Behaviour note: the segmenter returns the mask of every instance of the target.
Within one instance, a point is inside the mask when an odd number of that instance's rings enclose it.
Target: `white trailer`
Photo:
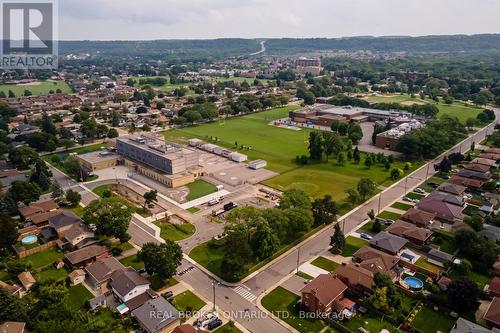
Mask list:
[[[239,162],[239,163],[242,162],[246,161],[248,159],[247,155],[242,154],[240,153],[234,152],[230,154],[229,157],[232,161]]]
[[[249,168],[255,170],[261,169],[267,167],[267,161],[263,160],[257,160],[250,162],[248,165]]]

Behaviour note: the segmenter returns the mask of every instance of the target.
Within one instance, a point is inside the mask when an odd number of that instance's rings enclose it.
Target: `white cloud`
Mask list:
[[[334,37],[368,35],[415,35],[472,33],[500,33],[500,21],[496,18],[500,10],[500,2],[495,0],[317,0],[139,0],[60,0],[60,33],[62,39],[155,39],[240,37],[247,38],[270,37]]]

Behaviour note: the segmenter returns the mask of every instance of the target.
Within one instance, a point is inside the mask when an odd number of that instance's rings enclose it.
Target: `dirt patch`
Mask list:
[[[404,101],[399,104],[401,104],[406,106],[410,106],[415,104],[419,105],[423,105],[427,103],[419,101],[418,101]]]

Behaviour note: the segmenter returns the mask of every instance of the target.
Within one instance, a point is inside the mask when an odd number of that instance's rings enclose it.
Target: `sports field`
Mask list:
[[[158,76],[156,77],[132,77],[132,79],[134,79],[136,87],[137,86],[139,86],[139,80],[144,79],[148,79],[163,78],[167,80],[167,83],[161,86],[154,85],[150,85],[153,89],[165,92],[169,92],[175,90],[176,88],[185,87],[189,89],[190,82],[186,82],[188,83],[171,84],[168,76]],[[145,85],[143,86],[147,85],[149,84],[143,84]],[[190,92],[192,93],[191,89]]]
[[[268,161],[268,169],[281,174],[263,183],[269,186],[282,190],[297,188],[304,190],[312,197],[319,197],[329,193],[334,199],[342,201],[346,198],[345,190],[355,187],[360,178],[368,177],[383,186],[391,185],[390,174],[380,165],[374,165],[369,169],[364,166],[364,153],[361,159],[361,163],[356,165],[347,161],[344,166],[338,165],[335,160],[325,163],[298,166],[295,161],[296,155],[309,155],[307,150],[309,129],[298,131],[274,127],[268,124],[274,120],[286,117],[289,111],[298,108],[295,106],[288,106],[232,119],[222,122],[218,122],[164,132],[165,138],[168,140],[185,143],[191,138],[197,138],[235,150],[235,144],[253,147],[249,150],[239,150],[243,153],[248,155],[250,160],[259,159],[264,159]],[[394,162],[393,167],[403,168],[402,162]],[[219,141],[210,141],[216,137]],[[413,168],[419,166],[414,164]]]
[[[369,102],[386,103],[400,103],[404,105],[421,104],[426,103],[435,104],[439,110],[438,117],[445,115],[456,117],[464,124],[468,118],[476,118],[477,116],[483,109],[465,105],[459,102],[455,102],[449,105],[442,102],[436,103],[432,100],[428,99],[423,100],[417,97],[412,99],[411,96],[407,94],[400,95],[399,93],[395,95],[386,95],[370,96],[366,98]]]
[[[40,81],[28,84],[14,85],[6,84],[0,85],[0,91],[3,91],[7,96],[9,91],[9,90],[13,91],[17,98],[24,95],[25,90],[31,91],[33,95],[37,95],[48,94],[52,89],[55,93],[57,89],[61,89],[62,93],[71,93],[71,89],[66,82],[62,81],[52,81],[49,80],[45,81]]]

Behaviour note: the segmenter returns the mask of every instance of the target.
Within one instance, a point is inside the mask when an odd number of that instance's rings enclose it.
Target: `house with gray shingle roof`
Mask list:
[[[138,308],[132,311],[132,314],[137,320],[140,325],[146,332],[151,333],[168,332],[180,324],[180,319],[181,315],[178,310],[162,297],[156,298],[148,301]]]
[[[407,239],[391,234],[387,232],[383,231],[374,236],[370,241],[370,246],[382,251],[388,253],[392,255],[396,255],[407,245],[408,241]]]

